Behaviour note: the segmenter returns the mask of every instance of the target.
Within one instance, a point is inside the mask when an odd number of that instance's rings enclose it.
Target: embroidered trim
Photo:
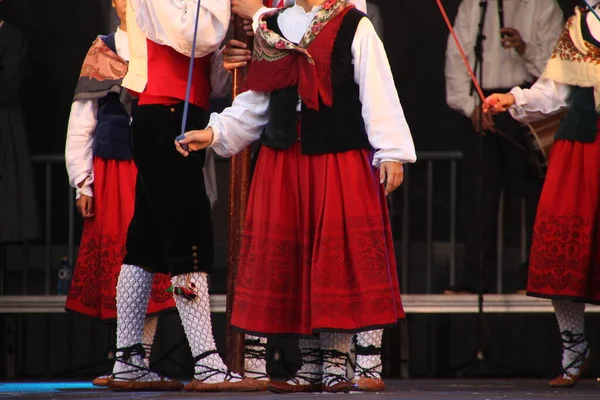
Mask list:
[[[575,86],[586,87],[593,87],[595,96],[596,109],[600,111],[600,49],[583,38],[581,27],[581,23],[587,23],[583,19],[588,15],[582,7],[577,7],[574,14],[567,22],[554,49],[550,59],[542,76],[559,83]]]

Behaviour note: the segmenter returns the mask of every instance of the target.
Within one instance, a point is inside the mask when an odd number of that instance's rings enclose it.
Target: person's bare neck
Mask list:
[[[324,0],[296,0],[296,4],[301,7],[307,12],[311,11],[313,7],[322,5],[326,1]]]
[[[119,26],[118,28],[122,31],[125,32],[127,32],[127,27],[126,23],[122,22]]]

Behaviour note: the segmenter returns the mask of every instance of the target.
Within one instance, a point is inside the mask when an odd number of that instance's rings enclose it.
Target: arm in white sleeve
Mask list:
[[[211,99],[220,99],[226,97],[231,90],[232,78],[232,73],[223,67],[223,55],[224,47],[214,53],[211,59]]]
[[[471,81],[457,46],[454,41],[453,37],[449,34],[447,43],[445,67],[446,97],[446,102],[450,108],[461,113],[470,118],[476,106],[475,92],[471,95]],[[474,7],[472,0],[465,0],[460,5],[454,25],[455,32],[467,56],[469,63],[473,66],[474,60],[473,48],[475,44],[476,32],[473,34],[470,23],[472,10],[475,9],[479,12],[479,7]]]
[[[136,22],[148,39],[162,45],[166,45],[187,56],[191,55],[198,1],[201,1],[198,23],[197,41],[195,51],[195,57],[202,57],[216,51],[226,35],[230,20],[230,0],[129,0],[136,14]]]
[[[210,147],[219,155],[223,157],[229,157],[238,153],[255,141],[259,139],[261,134],[269,119],[269,106],[270,94],[248,91],[237,96],[233,102],[232,106],[226,109],[220,114],[214,113],[211,115],[208,127],[212,127],[214,135],[213,142]]]
[[[527,123],[542,119],[548,116],[556,113],[564,109],[568,106],[567,101],[570,94],[570,86],[565,84],[560,84],[546,78],[541,78],[529,89],[513,88],[510,93],[515,97],[515,105],[509,110],[513,118],[522,123]]]
[[[78,100],[73,102],[68,125],[65,152],[66,167],[70,185],[76,189],[85,180],[84,184],[81,188],[81,193],[91,197],[93,196],[92,185],[94,179],[93,170],[93,154],[92,150],[93,140],[93,135],[97,122],[97,115],[98,105],[96,100]]]
[[[540,77],[549,59],[563,29],[563,14],[559,5],[555,1],[540,3],[540,9],[536,11],[535,29],[533,29],[533,35],[532,42],[526,44],[526,48],[523,57],[527,69],[529,73],[536,77]]]
[[[381,161],[396,161],[404,163],[416,162],[416,155],[411,133],[404,115],[395,86],[389,63],[383,45],[372,24],[367,18],[363,18],[359,24],[352,45],[355,81],[359,86],[359,94],[362,105],[362,114],[370,144],[376,151],[373,164],[378,167]]]

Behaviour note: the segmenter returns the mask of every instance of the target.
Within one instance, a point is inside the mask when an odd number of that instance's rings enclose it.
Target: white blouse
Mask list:
[[[93,155],[92,151],[93,137],[97,122],[97,118],[98,104],[97,100],[75,100],[72,105],[68,125],[65,152],[66,167],[70,185],[75,188],[79,187],[79,183],[86,181],[77,194],[77,199],[82,194],[91,197],[93,196],[92,185],[94,181],[93,168]],[[129,60],[129,49],[127,33],[118,28],[115,34],[115,43],[117,54],[122,58],[127,61]]]
[[[541,78],[529,89],[522,89],[518,87],[513,88],[510,93],[514,95],[515,99],[515,105],[509,110],[513,118],[523,123],[527,123],[542,119],[547,116],[558,112],[568,107],[567,102],[571,89],[569,85],[558,83],[546,78]],[[590,32],[595,39],[600,40],[600,22],[592,13],[588,13],[586,19]],[[595,9],[600,11],[599,6]]]
[[[354,67],[354,80],[359,86],[359,96],[362,103],[362,114],[370,144],[376,151],[373,163],[377,168],[382,161],[416,162],[416,154],[411,134],[400,103],[385,50],[370,21],[364,17],[359,24],[351,47]],[[214,130],[214,140],[211,146],[220,156],[227,157],[234,155],[259,138],[262,131],[269,121],[269,104],[270,94],[251,91],[247,91],[237,96],[232,105],[220,114],[212,114],[209,125]],[[278,24],[284,36],[294,42],[299,42],[321,7],[315,7],[309,12],[305,12],[303,8],[297,5],[282,12],[278,18]]]

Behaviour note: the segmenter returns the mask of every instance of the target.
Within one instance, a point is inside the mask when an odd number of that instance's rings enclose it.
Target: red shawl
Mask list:
[[[331,80],[331,56],[336,38],[344,17],[355,6],[344,0],[327,0],[314,19],[299,44],[297,45],[268,29],[266,19],[277,15],[287,9],[274,10],[261,16],[255,38],[253,56],[249,69],[246,89],[261,92],[270,92],[292,86],[298,86],[299,96],[307,107],[319,111],[319,98],[330,108],[333,103],[333,90]]]

